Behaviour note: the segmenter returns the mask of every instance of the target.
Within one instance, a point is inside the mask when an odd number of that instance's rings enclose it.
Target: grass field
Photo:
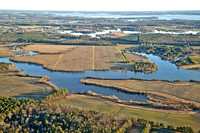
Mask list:
[[[52,54],[44,54],[46,55],[41,54],[33,56],[25,56],[14,58],[11,60],[17,61],[34,63],[44,65],[42,66],[51,70],[68,71],[77,71],[98,70],[107,70],[120,71],[133,70],[134,68],[134,64],[130,63],[119,63],[125,61],[126,61],[121,54],[119,49],[115,46],[74,46],[52,45],[34,45],[32,46],[28,46],[23,49],[27,50],[31,50],[46,53],[51,53],[52,51]],[[74,48],[74,49],[68,52],[63,53],[59,54],[59,52],[61,52],[67,49],[72,49],[70,48]],[[53,52],[57,53],[58,54],[53,54]],[[130,57],[133,58],[135,57]]]
[[[200,102],[200,96],[199,98],[200,90],[200,83],[193,82],[177,83],[173,83],[162,81],[151,81],[133,80],[110,80],[92,79],[86,79],[88,78],[84,79],[84,82],[89,83],[97,83],[104,86],[107,85],[117,87],[124,87],[130,90],[140,91],[144,91],[159,92],[175,96],[181,98],[185,98],[183,99],[190,100]]]
[[[65,99],[60,100],[55,103],[57,104],[64,105],[68,105],[78,107],[89,109],[93,109],[101,111],[110,112],[118,114],[122,114],[126,116],[127,117],[138,117],[143,118],[148,120],[152,120],[156,122],[163,122],[167,124],[165,125],[169,125],[173,124],[175,126],[191,126],[196,130],[200,130],[200,126],[199,128],[200,123],[200,119],[196,117],[194,117],[190,115],[181,115],[169,114],[151,111],[145,110],[129,107],[122,106],[114,104],[103,99],[90,96],[74,96],[70,97],[70,96]]]
[[[0,74],[0,95],[5,96],[20,98],[27,98],[38,99],[42,99],[46,97],[51,91],[52,93],[52,89],[50,86],[43,84],[37,83],[38,79],[39,78],[21,77],[14,76],[10,76],[7,74]]]

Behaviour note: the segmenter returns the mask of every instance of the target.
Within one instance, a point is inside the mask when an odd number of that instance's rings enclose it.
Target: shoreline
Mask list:
[[[46,69],[50,71],[57,72],[67,72],[71,73],[69,72],[74,73],[83,73],[87,71],[109,71],[120,72],[124,72],[131,71],[145,73],[153,73],[151,72],[145,72],[134,70],[130,70],[126,69],[124,70],[110,69],[93,69],[89,70],[91,69],[85,70],[73,70],[75,71],[69,70],[71,71],[63,70],[57,70],[44,66],[45,65],[40,63],[34,62],[25,61],[19,60],[21,61],[11,58],[7,57],[10,58],[8,59],[14,62],[25,63],[37,65],[40,65],[44,68],[42,69]]]
[[[96,81],[87,81],[89,80],[87,78],[83,78],[79,81],[82,83],[91,85],[95,85],[99,86],[112,88],[117,90],[125,92],[131,94],[140,94],[144,95],[145,94],[147,98],[157,103],[163,104],[166,105],[162,107],[166,108],[170,108],[182,110],[195,109],[199,109],[200,107],[200,103],[198,102],[193,101],[180,98],[176,96],[160,92],[152,91],[142,91],[132,90],[128,88],[120,86],[115,85],[111,85],[103,83],[99,83]],[[94,78],[94,79],[101,80],[103,79]],[[182,106],[188,106],[183,108]],[[91,76],[89,79],[92,79]],[[113,79],[109,79],[107,80],[111,80]],[[125,78],[124,82],[126,80]],[[152,82],[154,82],[153,80]],[[144,81],[145,83],[145,80]]]
[[[28,78],[36,78],[39,80],[37,82],[41,84],[44,84],[52,88],[52,91],[59,91],[59,90],[56,85],[55,85],[49,81],[50,79],[50,77],[46,76],[35,75],[29,74],[24,75],[23,71],[19,71],[15,74],[13,74],[13,72],[7,74],[10,76],[14,76]],[[6,74],[5,72],[4,74]]]
[[[24,56],[18,57],[12,57],[8,59],[14,62],[20,62],[33,64],[40,65],[45,69],[47,69],[51,71],[71,72],[78,72],[95,71],[109,71],[122,72],[131,71],[145,73],[150,73],[154,72],[159,68],[151,68],[151,66],[148,67],[151,69],[146,69],[146,67],[143,67],[144,63],[142,66],[139,66],[142,64],[131,63],[128,62],[127,60],[128,60],[121,50],[116,46],[117,47],[119,52],[126,62],[120,62],[120,60],[117,64],[114,60],[115,64],[112,66],[111,66],[104,68],[99,67],[95,68],[94,67],[90,68],[90,67],[75,69],[67,69],[63,67],[61,68],[56,68],[54,67],[55,65],[52,66],[47,63],[42,62],[34,60],[30,60],[33,58],[28,59],[23,57]],[[40,58],[40,56],[46,55],[45,58],[49,55],[49,56],[54,55],[62,55],[59,57],[59,61],[62,56],[67,54],[81,47],[74,45],[74,47],[63,51],[51,52],[42,52],[39,50],[34,50],[28,49],[22,48],[26,51],[30,51],[36,52],[39,53],[31,56],[34,58]],[[144,69],[139,69],[135,68],[135,64],[136,65],[142,68]],[[108,62],[112,65],[112,62]],[[114,46],[110,46],[108,47],[112,47]],[[130,67],[128,66],[133,65]],[[94,52],[93,55],[94,57]],[[151,64],[150,61],[149,63]],[[96,63],[96,60],[95,61]]]

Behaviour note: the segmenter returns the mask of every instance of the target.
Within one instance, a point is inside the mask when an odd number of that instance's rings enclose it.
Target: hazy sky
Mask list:
[[[1,0],[0,9],[13,9],[34,10],[68,10],[95,11],[149,11],[154,10],[152,11],[159,10],[200,10],[200,0]]]

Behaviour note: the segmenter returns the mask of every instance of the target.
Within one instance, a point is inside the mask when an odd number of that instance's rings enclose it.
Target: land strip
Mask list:
[[[175,126],[179,126],[182,125],[187,126],[191,126],[196,130],[198,131],[200,122],[198,117],[193,117],[192,115],[186,114],[179,115],[175,114],[159,112],[155,110],[150,110],[144,109],[140,107],[136,106],[129,106],[121,104],[118,104],[108,100],[101,98],[92,96],[80,95],[76,94],[74,95],[66,96],[66,98],[55,102],[54,104],[64,105],[68,105],[82,108],[89,109],[93,109],[105,112],[110,112],[118,114],[122,114],[126,116],[127,117],[137,117],[160,122],[163,122],[170,125],[171,124]]]
[[[172,108],[180,110],[180,109],[195,108],[199,109],[200,105],[199,101],[199,97],[198,95],[200,90],[199,86],[199,82],[178,82],[157,81],[153,81],[133,79],[117,80],[96,78],[90,77],[81,79],[82,83],[95,85],[107,87],[111,87],[128,93],[145,94],[149,99],[154,101],[158,103],[166,105],[166,108]],[[156,107],[160,105],[156,104],[152,106]]]

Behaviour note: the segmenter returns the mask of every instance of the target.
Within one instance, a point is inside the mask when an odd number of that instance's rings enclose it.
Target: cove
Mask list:
[[[143,54],[145,53],[141,54],[147,56],[150,60],[151,62],[155,62],[158,66],[158,70],[152,73],[147,74],[138,72],[130,71],[125,72],[103,71],[94,71],[78,72],[80,73],[74,72],[69,72],[53,71],[45,69],[40,65],[27,63],[14,62],[9,60],[9,58],[0,58],[0,62],[12,63],[17,65],[18,69],[23,69],[25,74],[31,74],[44,76],[48,76],[50,77],[50,81],[58,87],[67,88],[71,94],[73,91],[78,92],[87,91],[91,90],[93,92],[106,96],[110,96],[114,95],[120,99],[123,100],[130,101],[128,100],[137,101],[149,101],[147,100],[149,99],[142,95],[133,94],[129,94],[110,88],[95,86],[91,85],[87,85],[80,83],[81,78],[83,78],[89,76],[108,78],[120,79],[125,78],[138,78],[147,79],[172,80],[170,81],[176,80],[187,81],[191,79],[196,80],[200,80],[200,73],[199,71],[195,71],[180,69],[178,69],[176,65],[169,62],[170,61],[165,61],[160,58],[160,57],[150,54]],[[37,53],[33,53],[31,54],[35,54]]]

